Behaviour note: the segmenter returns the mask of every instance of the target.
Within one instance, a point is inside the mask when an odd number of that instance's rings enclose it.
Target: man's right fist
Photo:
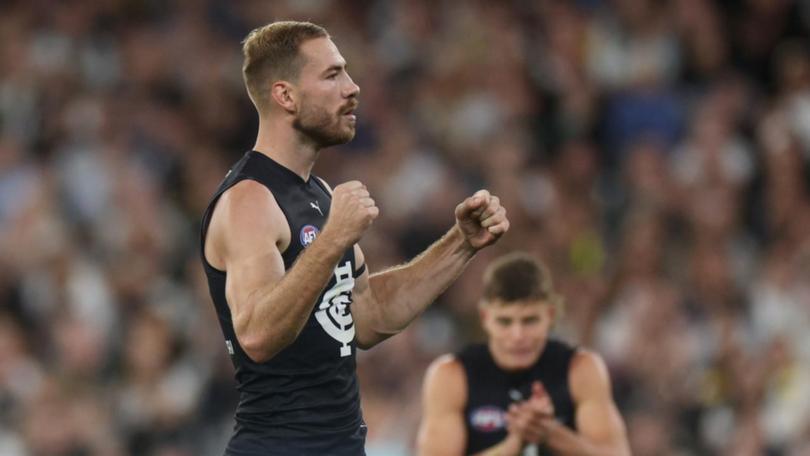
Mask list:
[[[358,181],[350,181],[336,186],[333,190],[330,211],[327,223],[324,229],[324,234],[328,233],[336,239],[336,241],[348,248],[356,243],[378,215],[379,210],[364,184]]]

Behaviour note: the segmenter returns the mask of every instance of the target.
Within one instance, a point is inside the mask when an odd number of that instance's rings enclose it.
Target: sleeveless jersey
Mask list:
[[[312,311],[303,329],[294,342],[266,362],[256,363],[245,354],[236,336],[225,294],[226,273],[209,264],[204,255],[205,237],[216,202],[225,191],[244,179],[251,179],[269,188],[286,218],[291,234],[290,244],[282,254],[285,269],[289,270],[306,247],[313,242],[327,221],[331,200],[330,192],[315,175],[305,181],[298,175],[259,152],[249,151],[233,166],[214,195],[203,217],[201,231],[201,254],[210,292],[229,354],[235,368],[235,378],[240,397],[235,416],[235,429],[226,453],[235,456],[271,455],[362,454],[366,431],[361,414],[355,361],[356,349],[351,308],[354,280],[363,271],[357,269],[353,248],[348,249],[338,263],[329,282],[314,304]]]
[[[538,379],[543,384],[553,403],[557,420],[571,429],[575,429],[574,413],[575,407],[569,391],[568,378],[569,368],[575,349],[564,343],[554,340],[548,340],[546,346],[537,362],[527,370],[516,372],[507,372],[497,366],[486,344],[470,345],[455,356],[462,364],[466,373],[468,388],[468,399],[464,410],[465,424],[467,431],[466,454],[474,454],[496,445],[506,438],[507,434],[505,415],[510,404],[528,399],[531,395],[531,384]],[[529,446],[523,455],[548,454],[543,449]]]

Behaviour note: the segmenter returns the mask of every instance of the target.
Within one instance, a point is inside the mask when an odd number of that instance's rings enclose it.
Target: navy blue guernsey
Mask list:
[[[331,200],[330,192],[316,176],[306,180],[261,153],[249,151],[233,166],[214,195],[203,217],[201,232],[201,254],[210,292],[233,365],[240,398],[235,416],[236,426],[226,453],[233,456],[284,455],[364,455],[365,427],[361,416],[355,358],[356,350],[353,319],[350,313],[354,280],[362,270],[358,270],[353,249],[348,249],[338,263],[331,279],[313,306],[313,310],[303,329],[295,341],[266,362],[256,363],[245,354],[236,336],[225,294],[226,273],[211,266],[204,256],[205,237],[216,202],[225,191],[246,178],[262,184],[270,190],[285,216],[291,233],[290,244],[282,254],[285,269],[289,270],[303,250],[315,239],[328,218]]]
[[[467,377],[468,391],[467,403],[464,410],[465,425],[467,432],[466,454],[475,454],[498,444],[507,437],[505,414],[510,404],[530,398],[531,392],[531,384],[538,379],[543,385],[553,402],[556,420],[575,430],[575,407],[569,391],[568,376],[571,360],[576,350],[564,343],[552,339],[548,341],[538,361],[527,370],[516,372],[507,372],[497,366],[487,345],[482,344],[469,346],[456,355],[463,366]],[[542,448],[528,450],[523,454],[550,454]]]

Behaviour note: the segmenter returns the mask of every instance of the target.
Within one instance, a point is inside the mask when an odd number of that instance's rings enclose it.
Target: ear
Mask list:
[[[478,309],[479,317],[482,323],[484,321],[487,315],[487,307],[486,303],[482,300],[480,301],[479,302]]]
[[[274,102],[287,112],[293,114],[297,111],[296,95],[294,86],[285,81],[275,81],[271,88],[271,96]]]
[[[486,330],[488,319],[490,315],[490,310],[489,306],[485,301],[481,300],[478,306],[479,319],[482,329]]]

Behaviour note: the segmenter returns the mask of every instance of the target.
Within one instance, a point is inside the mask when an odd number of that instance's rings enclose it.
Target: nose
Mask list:
[[[348,77],[348,83],[346,87],[345,96],[347,98],[355,98],[359,95],[360,91],[359,86],[355,83],[351,77],[347,75]]]
[[[524,334],[524,328],[519,324],[514,324],[510,329],[509,334],[511,337],[513,341],[522,339],[522,338]]]

